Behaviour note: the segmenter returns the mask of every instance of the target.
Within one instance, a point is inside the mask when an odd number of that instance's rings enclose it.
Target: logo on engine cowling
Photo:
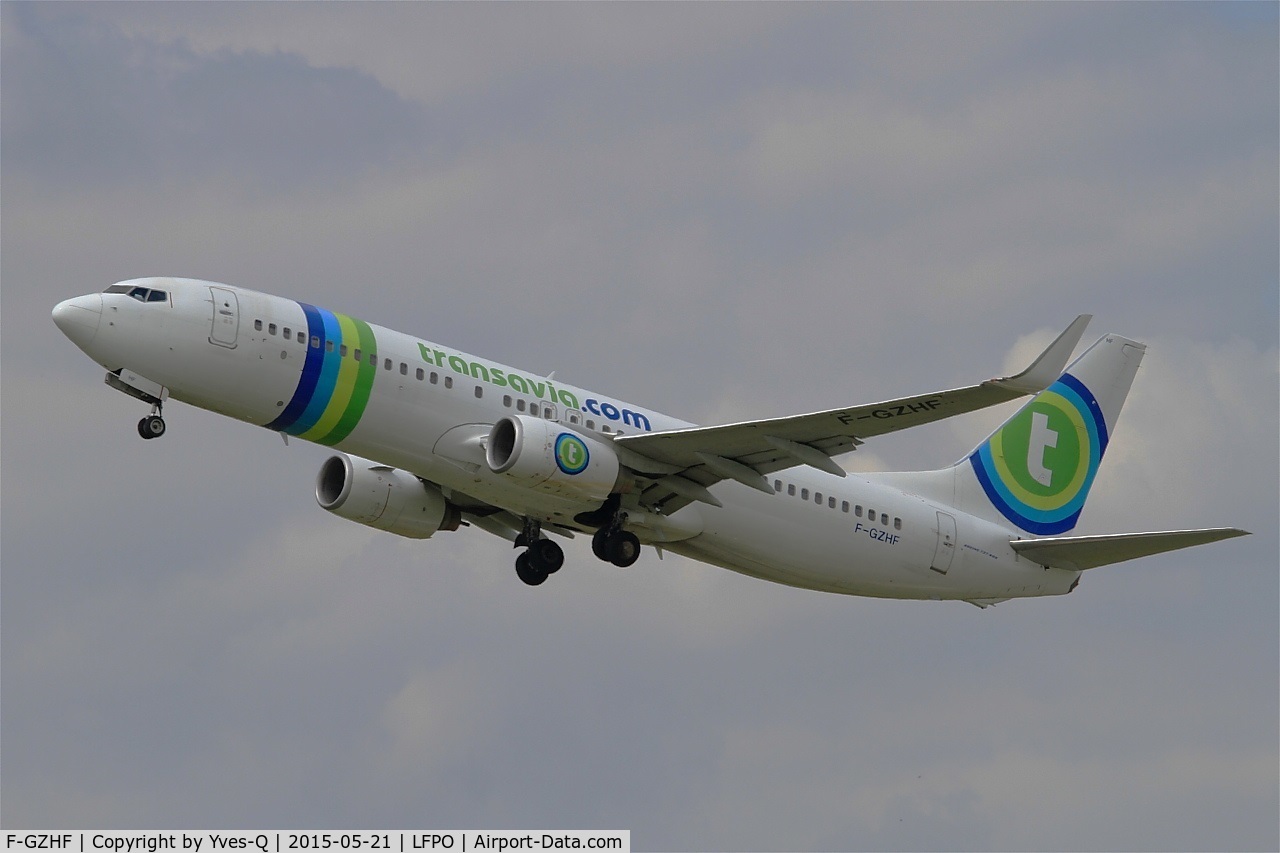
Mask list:
[[[571,433],[560,433],[555,442],[555,455],[557,465],[562,472],[569,475],[579,474],[587,468],[589,461],[589,452],[587,447],[581,439]]]

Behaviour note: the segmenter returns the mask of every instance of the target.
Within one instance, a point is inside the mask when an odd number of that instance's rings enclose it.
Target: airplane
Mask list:
[[[106,372],[105,383],[152,406],[137,428],[144,440],[165,434],[164,403],[176,400],[338,451],[319,470],[315,494],[320,507],[340,517],[405,537],[424,539],[468,524],[505,538],[519,550],[515,572],[526,585],[539,586],[563,566],[566,554],[556,539],[589,534],[595,557],[622,568],[636,563],[645,545],[783,585],[834,593],[896,599],[959,600],[983,607],[1016,598],[1067,594],[1091,568],[1248,534],[1231,527],[1083,536],[1072,536],[1146,346],[1108,333],[1067,366],[1091,316],[1079,315],[1023,372],[950,390],[793,416],[710,426],[697,425],[532,371],[512,367],[306,303],[215,282],[164,277],[131,279],[60,303],[52,310],[55,325]],[[832,459],[880,436],[1025,397],[1031,399],[964,458],[939,470],[850,474]]]

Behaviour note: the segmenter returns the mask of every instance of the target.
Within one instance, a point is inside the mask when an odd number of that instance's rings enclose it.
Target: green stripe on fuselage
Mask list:
[[[376,353],[376,340],[372,330],[365,321],[337,314],[342,325],[345,341],[349,323],[352,328],[352,342],[361,352],[360,361],[345,361],[338,382],[338,388],[335,392],[335,400],[343,389],[344,381],[350,381],[351,385],[348,399],[341,408],[342,414],[327,435],[322,435],[309,439],[318,443],[331,446],[347,438],[359,422],[367,405],[377,371],[376,365],[370,362],[370,354]],[[348,380],[347,367],[354,368]],[[323,420],[328,421],[329,410]]]

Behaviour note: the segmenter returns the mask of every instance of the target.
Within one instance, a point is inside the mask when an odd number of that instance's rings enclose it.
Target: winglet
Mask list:
[[[989,380],[986,384],[1002,387],[1020,394],[1032,394],[1047,388],[1058,379],[1092,318],[1091,314],[1082,314],[1077,317],[1035,360],[1027,369],[1015,375],[998,379]]]

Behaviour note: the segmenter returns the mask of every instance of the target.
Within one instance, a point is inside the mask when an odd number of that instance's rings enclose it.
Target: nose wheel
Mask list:
[[[141,419],[138,423],[138,433],[144,439],[152,439],[157,438],[165,433],[166,429],[165,421],[161,415],[156,412]]]

